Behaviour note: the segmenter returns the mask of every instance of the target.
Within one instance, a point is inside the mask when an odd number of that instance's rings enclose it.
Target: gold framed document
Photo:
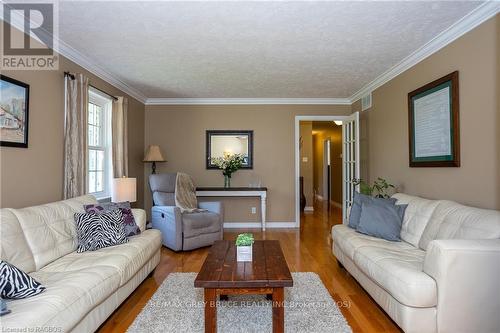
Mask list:
[[[408,94],[409,152],[409,167],[460,167],[459,102],[459,76],[457,70],[420,88],[413,91]]]

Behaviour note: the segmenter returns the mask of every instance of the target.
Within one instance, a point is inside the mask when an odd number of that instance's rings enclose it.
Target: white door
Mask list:
[[[354,192],[357,188],[355,181],[360,178],[360,166],[359,129],[359,112],[354,112],[348,119],[343,121],[342,127],[343,147],[342,157],[343,163],[343,203],[342,201],[343,209],[342,211],[343,215],[343,223],[347,223],[348,209],[351,208]]]

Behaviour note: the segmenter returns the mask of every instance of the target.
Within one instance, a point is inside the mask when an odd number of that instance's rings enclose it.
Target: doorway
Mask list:
[[[342,216],[341,221],[345,223],[345,219],[347,207],[352,203],[352,197],[356,186],[354,180],[359,178],[359,112],[348,116],[295,116],[295,167],[296,227],[300,227],[300,221],[302,208],[306,212],[322,207],[328,213],[332,209],[342,208],[341,213],[338,209],[337,214]]]

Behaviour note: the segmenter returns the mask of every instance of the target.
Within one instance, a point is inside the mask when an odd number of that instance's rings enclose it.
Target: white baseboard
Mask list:
[[[314,211],[314,207],[312,206],[307,206],[304,208],[304,212],[305,211],[313,212]]]
[[[224,222],[224,228],[231,229],[261,229],[263,225],[259,222]],[[296,226],[295,222],[266,222],[266,229],[277,228],[296,228]]]

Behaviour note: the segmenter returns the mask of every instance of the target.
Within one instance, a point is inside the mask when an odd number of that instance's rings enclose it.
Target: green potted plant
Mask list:
[[[252,261],[252,254],[254,239],[253,235],[249,233],[238,234],[235,244],[237,249],[237,261],[240,262],[248,261]]]
[[[359,186],[359,193],[379,198],[390,198],[390,192],[389,194],[390,189],[394,189],[396,187],[385,179],[379,177],[374,181],[373,186],[363,180],[359,179],[355,180],[355,184]]]
[[[232,174],[241,168],[243,164],[244,160],[244,156],[241,154],[226,154],[222,157],[211,158],[211,162],[220,169],[221,169],[224,176],[224,188],[230,188],[230,182]]]

